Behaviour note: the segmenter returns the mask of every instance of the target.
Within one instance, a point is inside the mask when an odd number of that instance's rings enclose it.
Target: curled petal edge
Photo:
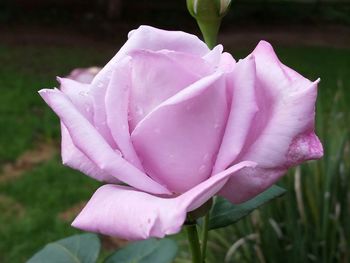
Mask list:
[[[150,237],[155,237],[159,238],[179,232],[185,221],[187,213],[194,210],[202,205],[218,192],[231,176],[238,171],[246,167],[255,167],[256,163],[245,161],[233,166],[224,171],[213,176],[190,190],[179,196],[174,198],[167,198],[156,196],[141,192],[129,187],[113,185],[105,185],[98,189],[85,207],[74,221],[71,226],[87,231],[96,232],[112,236],[116,236],[130,240],[135,240],[146,239]]]

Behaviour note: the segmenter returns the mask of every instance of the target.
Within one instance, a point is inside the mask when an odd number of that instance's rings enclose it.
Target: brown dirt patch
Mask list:
[[[58,151],[58,146],[53,143],[39,143],[34,149],[26,151],[18,158],[16,162],[12,163],[5,164],[2,168],[2,172],[0,175],[0,183],[4,183],[18,178],[25,172],[31,170],[35,166],[41,163],[46,161],[51,160]]]
[[[60,213],[59,212],[58,218],[63,221],[68,222],[72,222],[74,219],[80,212],[87,203],[87,201],[83,201],[78,203],[64,211]]]
[[[24,215],[25,211],[24,207],[18,202],[12,198],[6,195],[0,194],[0,205],[1,217],[7,219],[16,219],[20,218]]]
[[[103,248],[107,250],[112,251],[124,246],[128,244],[128,241],[123,239],[101,235],[101,240]]]

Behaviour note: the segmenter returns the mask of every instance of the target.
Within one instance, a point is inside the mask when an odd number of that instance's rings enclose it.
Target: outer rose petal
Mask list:
[[[255,97],[255,85],[256,79],[255,62],[253,56],[250,56],[245,59],[238,62],[232,72],[227,74],[227,85],[230,90],[231,100],[230,111],[223,138],[219,152],[213,170],[213,175],[227,168],[236,158],[241,151],[248,135],[249,129],[252,123],[252,121],[258,109]]]
[[[212,73],[213,70],[206,61],[199,57],[183,53],[164,50],[155,52],[147,50],[138,50],[131,53],[132,59],[132,79],[129,112],[130,116],[131,132],[138,122],[144,118],[147,114],[164,101],[190,85],[199,79]]]
[[[317,93],[317,81],[312,83],[294,71],[285,66],[279,61],[270,44],[262,40],[253,53],[256,63],[256,98],[259,109],[252,122],[244,147],[235,162],[242,160],[251,160],[258,163],[258,168],[239,172],[229,180],[220,193],[235,203],[246,201],[267,188],[277,180],[288,168],[301,162],[307,160],[320,158],[323,154],[322,146],[314,131],[315,104]]]
[[[216,154],[219,148],[228,112],[227,101],[225,86],[225,80],[221,74],[214,74],[202,79],[183,90],[167,100],[156,108],[140,122],[138,123],[131,136],[135,149],[142,161],[144,168],[151,177],[165,185],[171,190],[175,192],[180,193],[187,191],[208,178],[211,172]]]
[[[138,189],[152,193],[159,194],[169,194],[170,192],[164,187],[154,181],[146,175],[122,158],[120,152],[113,149],[110,146],[91,124],[74,106],[70,100],[61,92],[58,90],[41,90],[39,93],[48,104],[56,113],[67,128],[76,147],[82,152],[100,168],[120,180]]]
[[[113,71],[118,62],[134,50],[141,49],[156,51],[165,49],[175,51],[186,53],[198,56],[203,56],[210,51],[204,42],[200,40],[197,36],[180,31],[168,31],[155,28],[148,26],[141,26],[136,30],[134,30],[129,33],[129,39],[120,50],[102,70],[98,73],[93,81],[93,85],[102,86],[106,86]]]
[[[91,67],[89,68],[78,68],[73,70],[67,77],[68,78],[76,81],[82,83],[90,84],[94,78],[97,73],[101,70],[101,68],[95,67]]]
[[[123,157],[136,167],[143,171],[144,170],[131,142],[129,127],[128,113],[129,97],[131,82],[131,64],[130,58],[125,58],[116,67],[110,82],[108,86],[105,98],[107,123],[113,137],[123,155]]]
[[[86,231],[96,232],[112,236],[116,236],[130,240],[145,239],[152,237],[156,237],[161,238],[165,236],[179,232],[185,220],[187,212],[194,210],[204,203],[217,193],[231,175],[244,167],[254,166],[255,164],[251,162],[242,162],[212,177],[193,188],[187,192],[175,198],[163,198],[136,191],[131,188],[127,187],[112,185],[105,185],[98,189],[86,206],[71,225]]]
[[[219,66],[220,69],[225,72],[229,72],[233,70],[236,64],[236,62],[232,55],[226,52],[222,53],[220,61]]]
[[[271,168],[278,167],[284,167],[288,164],[292,164],[287,155],[288,151],[296,137],[305,136],[311,139],[314,129],[315,105],[317,94],[317,81],[313,83],[301,76],[293,72],[293,78],[291,78],[292,71],[285,72],[286,67],[282,67],[271,46],[266,42],[260,42],[253,53],[256,59],[257,77],[257,91],[268,95],[263,97],[258,93],[257,95],[259,111],[254,121],[254,125],[252,128],[256,132],[251,132],[249,140],[250,144],[242,154],[241,158],[257,161],[261,167]],[[312,139],[312,145],[309,154],[302,153],[305,159],[298,162],[321,157],[323,153],[321,144]]]
[[[62,145],[61,150],[62,160],[64,164],[70,167],[78,170],[86,174],[95,179],[112,183],[118,182],[118,180],[114,177],[102,170],[97,166],[83,153],[74,145],[71,138],[69,133],[63,123],[61,121],[61,127]],[[89,85],[82,84],[72,80],[62,78],[58,78],[61,85],[60,88],[63,93],[66,94],[75,106],[84,117],[92,123],[92,118],[93,110],[91,97],[88,94],[89,89]]]

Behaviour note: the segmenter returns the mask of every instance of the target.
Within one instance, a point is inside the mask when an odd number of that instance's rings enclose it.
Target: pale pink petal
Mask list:
[[[101,68],[95,67],[91,67],[89,68],[78,68],[73,70],[67,77],[68,78],[76,81],[82,83],[90,84],[94,78],[97,73],[101,70]]]
[[[93,125],[98,132],[102,135],[105,140],[112,148],[116,149],[118,148],[116,143],[112,135],[107,123],[106,104],[106,94],[107,88],[108,86],[91,85],[90,94],[91,94],[94,112],[93,119]]]
[[[240,153],[247,138],[252,121],[258,109],[256,104],[255,91],[256,80],[255,63],[253,56],[250,56],[245,59],[238,62],[233,71],[227,75],[227,84],[229,89],[231,90],[230,95],[232,96],[229,115],[220,149],[212,173],[215,174],[225,169],[231,165]]]
[[[228,109],[225,85],[225,80],[222,74],[218,73],[204,78],[178,93],[161,104],[145,117],[142,121],[138,123],[131,136],[136,151],[142,162],[145,169],[150,176],[161,183],[167,186],[170,190],[180,193],[186,191],[205,180],[210,176],[217,152],[218,152],[228,113]]]
[[[143,119],[147,114],[164,101],[203,77],[212,73],[213,69],[202,58],[179,52],[163,50],[157,52],[146,50],[138,50],[131,53],[132,61],[132,79],[129,109],[131,132],[139,121]]]
[[[194,210],[203,204],[216,194],[225,183],[229,177],[244,167],[254,166],[253,162],[242,162],[212,177],[198,185],[182,195],[175,198],[163,198],[137,191],[131,188],[127,187],[112,185],[106,185],[99,188],[79,215],[72,224],[73,226],[86,231],[96,232],[111,236],[115,236],[131,240],[146,239],[150,237],[162,238],[166,235],[174,234],[179,232],[186,218],[187,212]]]
[[[285,72],[286,67],[282,67],[271,46],[265,42],[261,42],[253,53],[256,61],[257,75],[257,94],[259,111],[254,120],[251,136],[249,139],[250,144],[242,155],[240,159],[247,159],[256,161],[260,166],[265,168],[284,167],[290,162],[287,157],[288,150],[295,138],[306,134],[307,138],[314,132],[315,105],[317,94],[317,87],[318,81],[313,83],[301,76],[294,73],[292,78],[290,70],[287,75]],[[322,147],[319,142],[313,145],[318,149],[318,157],[314,155],[315,150],[305,155],[305,160],[322,157]]]
[[[278,59],[271,45],[266,42],[261,41],[253,53],[256,64],[256,99],[259,110],[253,120],[244,146],[236,161],[251,160],[258,163],[258,168],[240,172],[230,179],[220,193],[234,202],[242,202],[263,191],[274,183],[290,167],[307,160],[320,158],[323,154],[322,146],[314,131],[315,105],[317,93],[317,81],[313,83],[282,64]]]
[[[94,163],[83,153],[75,146],[67,129],[62,122],[61,125],[61,137],[62,135],[61,150],[62,160],[63,164],[68,166],[74,169],[76,169],[89,176],[99,181],[102,181],[110,183],[118,183],[119,180],[100,168]]]
[[[128,40],[115,56],[111,60],[97,75],[93,81],[93,85],[102,86],[106,86],[117,63],[131,52],[138,49],[145,49],[153,51],[164,50],[164,49],[186,53],[198,56],[203,56],[210,51],[206,44],[200,40],[197,36],[180,31],[167,31],[148,26],[140,26],[139,28],[130,32]]]
[[[235,204],[239,204],[246,201],[251,199],[273,185],[280,177],[286,173],[287,169],[285,168],[262,168],[258,166],[254,168],[245,168],[231,176],[228,181],[219,193],[222,197],[223,196]]]
[[[223,50],[223,46],[221,44],[216,46],[210,51],[210,52],[204,55],[203,58],[206,61],[211,65],[216,68],[217,68],[220,63]]]
[[[87,119],[81,114],[67,97],[63,93],[58,90],[54,90],[44,89],[39,92],[42,97],[60,118],[69,132],[76,147],[82,152],[101,169],[125,183],[136,188],[152,193],[161,194],[169,194],[168,190],[154,181],[145,174],[133,166],[121,157],[121,153],[117,150],[112,149],[110,146]]]
[[[113,183],[115,183],[119,181],[114,177],[102,170],[79,150],[74,144],[69,133],[63,123],[61,121],[61,135],[62,139],[61,146],[62,163],[74,169],[76,169],[84,173],[97,180],[102,181]],[[88,121],[92,122],[93,109],[91,97],[88,94],[90,86],[69,79],[57,78],[61,85],[60,86],[61,91],[70,99],[76,108]]]
[[[232,55],[226,52],[223,52],[221,56],[219,65],[219,69],[220,69],[225,72],[229,72],[233,70],[236,64],[236,62]]]
[[[123,155],[123,157],[136,167],[143,171],[143,168],[131,142],[128,119],[128,113],[129,97],[131,82],[131,70],[130,59],[126,58],[120,62],[113,72],[112,78],[107,88],[105,104],[106,104],[106,113],[108,126],[114,139]]]

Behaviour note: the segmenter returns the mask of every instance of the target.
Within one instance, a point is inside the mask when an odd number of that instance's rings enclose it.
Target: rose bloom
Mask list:
[[[45,89],[40,91],[41,96],[60,118],[62,131],[62,155],[63,163],[96,179],[108,183],[98,189],[72,225],[81,229],[129,239],[145,239],[149,237],[160,237],[179,232],[186,218],[187,213],[196,209],[217,194],[226,198],[233,203],[241,203],[257,195],[275,183],[289,168],[307,160],[320,158],[323,154],[322,146],[314,131],[315,105],[318,81],[312,82],[281,63],[269,43],[261,41],[252,53],[238,62],[219,45],[212,50],[208,49],[206,44],[193,35],[177,31],[166,31],[146,26],[142,26],[136,30],[130,32],[127,42],[114,57],[88,84],[66,78],[59,78],[60,89]]]

